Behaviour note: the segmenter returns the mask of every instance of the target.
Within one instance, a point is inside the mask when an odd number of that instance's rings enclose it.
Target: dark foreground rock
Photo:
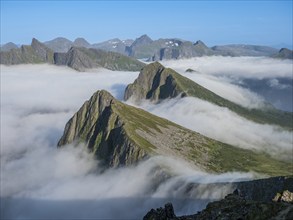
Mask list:
[[[263,179],[233,183],[232,186],[232,190],[234,189],[233,193],[229,194],[222,200],[211,202],[207,205],[205,209],[195,214],[177,217],[174,212],[174,209],[171,203],[166,204],[164,208],[152,209],[144,216],[144,220],[202,220],[207,219],[211,220],[216,219],[225,219],[252,220],[257,219],[261,220],[272,219],[293,219],[293,177],[274,177],[272,178]],[[211,187],[216,184],[220,186],[221,183],[212,183]],[[192,187],[190,186],[191,190],[187,193],[192,193]]]
[[[209,203],[204,210],[193,215],[184,216],[178,217],[175,215],[173,207],[171,203],[166,204],[164,208],[152,209],[144,216],[143,220],[204,220],[208,219],[210,220],[223,219],[252,220],[283,219],[293,219],[293,204],[282,202],[265,202],[249,200],[245,200],[244,198],[239,195],[233,194],[228,194],[225,198],[219,201]]]

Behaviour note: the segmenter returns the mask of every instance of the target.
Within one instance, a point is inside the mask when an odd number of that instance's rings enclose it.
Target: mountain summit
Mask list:
[[[194,97],[204,100],[221,107],[225,107],[243,117],[256,122],[261,123],[275,124],[286,128],[292,130],[292,113],[285,112],[275,109],[270,106],[264,109],[249,109],[227,100],[189,79],[181,75],[172,69],[166,68],[158,62],[154,62],[144,67],[141,71],[137,79],[133,83],[128,85],[125,91],[124,99],[127,100],[130,98],[137,102],[146,99],[150,100],[156,103],[168,98],[173,98],[179,95],[183,97],[187,96]]]

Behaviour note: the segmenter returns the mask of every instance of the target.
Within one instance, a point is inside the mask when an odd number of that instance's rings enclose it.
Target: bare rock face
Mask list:
[[[66,125],[63,135],[58,143],[59,146],[75,142],[84,142],[89,150],[90,149],[102,162],[103,160],[105,166],[117,167],[120,166],[133,164],[147,156],[147,152],[142,148],[138,146],[126,135],[127,131],[123,127],[124,122],[120,118],[115,108],[117,103],[115,99],[107,92],[102,90],[94,94],[89,101],[85,102],[78,112],[72,117]]]
[[[127,101],[131,96],[135,101],[139,101],[144,99],[148,99],[152,101],[157,102],[162,99],[171,98],[178,96],[182,91],[180,87],[178,86],[173,74],[173,71],[164,67],[164,66],[157,62],[155,62],[148,65],[142,69],[138,77],[134,83],[128,85],[125,91],[124,98]]]
[[[155,209],[150,210],[144,217],[143,220],[160,220],[177,219],[176,214],[175,216],[173,205],[171,203],[167,203],[164,208],[159,208],[155,210]]]

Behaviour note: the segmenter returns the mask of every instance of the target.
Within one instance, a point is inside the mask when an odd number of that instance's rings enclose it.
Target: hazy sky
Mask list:
[[[91,44],[112,38],[118,37],[122,39],[130,38],[134,39],[145,33],[154,39],[162,37],[176,37],[194,41],[199,39],[205,42],[210,46],[217,44],[241,43],[271,45],[286,44],[292,45],[292,0],[286,1],[279,0],[275,1],[23,1],[1,0],[1,45],[10,41],[21,44],[29,44],[33,36],[44,42],[60,36],[73,40],[77,37],[85,37]]]

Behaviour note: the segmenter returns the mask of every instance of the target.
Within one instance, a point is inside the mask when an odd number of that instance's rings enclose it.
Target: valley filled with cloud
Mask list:
[[[71,145],[57,149],[57,143],[62,135],[66,123],[81,106],[97,90],[104,89],[110,92],[113,96],[122,101],[125,88],[137,78],[139,72],[123,72],[100,69],[83,72],[78,72],[68,68],[43,64],[33,65],[1,66],[1,211],[6,218],[77,218],[94,218],[98,213],[100,218],[141,218],[152,208],[161,206],[168,202],[173,202],[176,214],[188,214],[202,209],[209,201],[221,198],[231,191],[229,184],[207,188],[204,183],[224,182],[251,179],[257,175],[253,173],[237,173],[209,174],[201,170],[189,167],[182,161],[161,157],[154,157],[133,166],[104,171],[100,168],[99,163],[82,144],[76,147]],[[255,123],[247,120],[226,109],[195,98],[188,97],[181,99],[166,100],[156,105],[147,101],[142,102],[139,107],[207,136],[238,147],[262,151],[283,160],[290,160],[292,148],[292,132],[276,126]],[[162,62],[165,66],[173,68],[180,73],[221,96],[244,106],[252,108],[260,108],[266,106],[268,101],[264,95],[243,84],[243,80],[249,79],[258,80],[268,79],[261,82],[272,88],[288,93],[288,89],[292,91],[292,83],[288,84],[292,78],[292,63],[268,58],[204,57],[201,58]],[[172,175],[163,175],[160,166],[172,171]],[[192,193],[185,193],[190,183],[195,185]],[[288,97],[280,101],[279,106],[286,107]],[[190,67],[198,72],[184,73]],[[128,104],[137,105],[128,100]]]

